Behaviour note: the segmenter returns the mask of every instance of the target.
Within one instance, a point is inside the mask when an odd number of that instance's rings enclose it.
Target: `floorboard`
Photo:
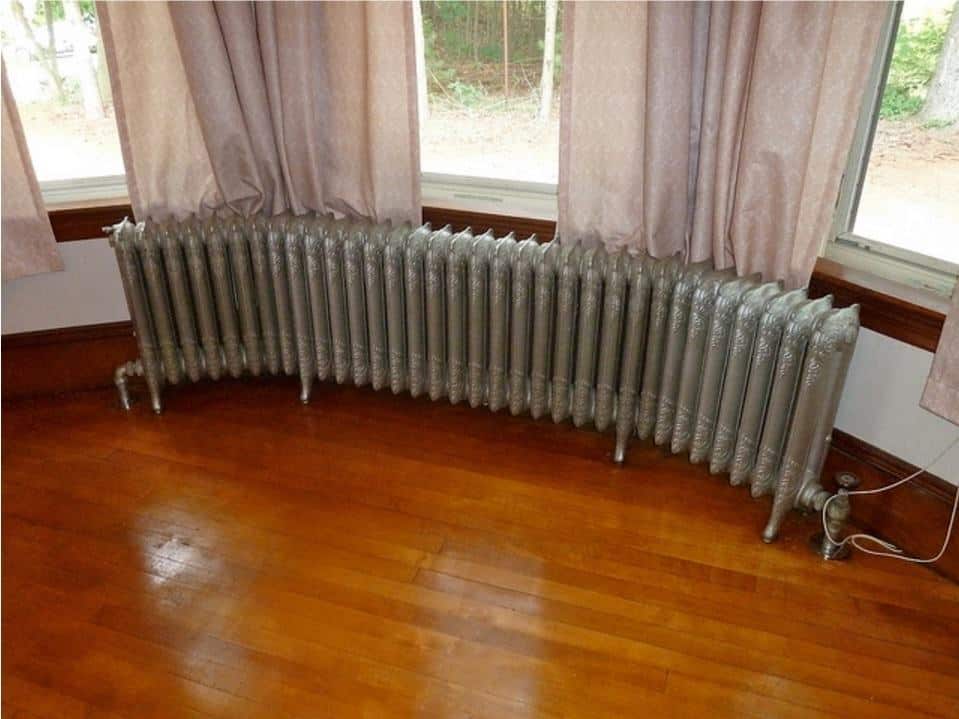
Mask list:
[[[681,716],[686,717],[950,717],[959,715],[959,586],[919,567],[858,555],[849,563],[823,563],[805,548],[818,518],[792,515],[773,546],[758,539],[770,507],[704,470],[638,442],[621,469],[610,462],[611,437],[561,426],[353,388],[320,386],[310,406],[297,404],[295,382],[209,383],[168,391],[166,414],[154,417],[144,402],[124,414],[108,391],[5,403],[2,428],[3,716],[8,717],[541,717]]]

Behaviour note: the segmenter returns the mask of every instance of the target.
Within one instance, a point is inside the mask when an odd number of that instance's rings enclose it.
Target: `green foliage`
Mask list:
[[[65,19],[65,13],[63,0],[40,0],[36,5],[36,15],[31,21],[37,26],[45,24],[45,14],[49,8],[53,21],[59,21]],[[95,4],[94,0],[80,0],[79,4],[81,10],[81,14],[86,24],[93,25],[96,18]]]
[[[922,124],[922,128],[927,130],[934,129],[940,129],[944,128],[949,127],[953,124],[952,121],[944,119],[933,119],[927,121]]]
[[[470,57],[472,50],[467,31],[470,15],[470,8],[469,3],[446,0],[448,1],[432,3],[435,7],[435,22],[442,30],[438,44],[442,47],[443,55],[449,60],[464,59]]]
[[[880,108],[880,119],[901,119],[909,117],[919,112],[923,103],[923,97],[907,88],[897,85],[887,84]]]
[[[537,90],[541,69],[546,7],[544,0],[510,0],[505,5],[501,2],[466,2],[461,0],[421,1],[427,74],[431,93],[461,100],[466,104],[479,102],[481,97],[489,97],[503,92],[504,34],[504,8],[507,14],[508,68],[512,93]],[[561,32],[557,30],[554,82],[559,83]],[[562,25],[563,7],[558,8],[558,28]]]
[[[494,42],[492,43],[487,43],[479,46],[478,54],[481,61],[486,62],[498,63],[502,61],[503,57],[503,48],[501,42]]]
[[[916,114],[922,107],[928,85],[935,70],[937,60],[942,48],[950,17],[948,13],[938,16],[929,16],[900,25],[895,44],[887,81],[880,108],[880,117],[884,119],[902,119]]]
[[[481,105],[486,98],[486,93],[481,85],[475,85],[458,80],[454,80],[448,84],[447,89],[454,99],[462,105],[466,107],[475,107]]]

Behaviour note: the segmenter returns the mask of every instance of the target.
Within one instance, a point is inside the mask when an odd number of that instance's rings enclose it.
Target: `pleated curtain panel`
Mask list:
[[[420,174],[415,62],[411,7],[409,3],[100,2],[97,7],[110,75],[132,206],[138,219],[163,219],[228,209],[240,214],[327,211],[382,220],[420,221]]]
[[[760,271],[766,279],[783,279],[791,286],[806,285],[830,227],[839,185],[888,3],[648,3],[579,2],[567,6],[565,18],[560,141],[559,235],[563,240],[601,238],[609,245],[645,248],[658,257],[681,252],[691,261],[713,258],[719,267],[735,266],[741,275]]]
[[[62,270],[63,266],[33,168],[18,111],[9,86],[5,64],[0,61],[0,73],[2,77],[2,148],[2,194],[2,228],[2,279],[6,281],[38,273]]]

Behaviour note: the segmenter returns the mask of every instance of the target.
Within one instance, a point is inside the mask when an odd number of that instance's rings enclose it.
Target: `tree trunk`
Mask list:
[[[554,77],[556,30],[556,25],[558,5],[558,0],[545,0],[545,26],[543,48],[543,57],[541,79],[541,99],[538,117],[539,121],[544,123],[549,120],[552,104]]]
[[[55,38],[52,21],[50,4],[45,4],[44,9],[47,22],[47,46],[37,39],[30,21],[26,14],[21,0],[13,0],[10,6],[13,16],[22,26],[25,36],[32,46],[42,67],[46,71],[54,85],[57,99],[63,105],[66,101],[63,79],[59,72],[56,55]]]
[[[96,55],[97,59],[96,68],[97,82],[99,93],[105,107],[112,104],[112,96],[110,82],[101,33],[97,32],[97,46]]]
[[[65,90],[63,77],[59,70],[57,54],[55,32],[53,16],[53,4],[52,0],[45,0],[44,5],[44,15],[47,34],[47,47],[48,61],[50,68],[50,73],[56,87],[58,101],[65,104],[67,100]]]
[[[96,67],[89,47],[96,42],[83,19],[79,2],[75,0],[65,0],[63,5],[65,17],[69,25],[75,58],[78,64],[78,78],[85,115],[90,119],[101,119],[104,115],[104,104],[99,89]]]
[[[425,122],[429,116],[428,89],[427,85],[426,74],[425,42],[424,37],[422,11],[420,0],[413,0],[412,5],[414,32],[414,44],[417,90],[417,102],[419,119],[420,123]]]
[[[479,27],[480,13],[483,6],[479,3],[471,3],[472,15],[472,25],[470,38],[470,42],[472,49],[472,56],[474,64],[479,64]]]
[[[959,120],[959,0],[952,10],[951,19],[933,77],[930,83],[920,117],[924,121],[951,123]]]
[[[510,95],[509,70],[509,41],[508,18],[508,7],[507,0],[502,0],[502,7],[503,43],[503,61],[504,83],[504,90],[507,108],[508,107]]]

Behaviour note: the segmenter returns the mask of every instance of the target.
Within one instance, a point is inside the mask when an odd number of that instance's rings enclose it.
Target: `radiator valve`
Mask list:
[[[828,535],[824,532],[819,532],[810,539],[811,548],[825,560],[839,560],[848,558],[850,551],[850,547],[838,541],[833,541],[830,536],[840,541],[851,514],[851,508],[849,492],[859,486],[860,480],[850,472],[841,472],[836,475],[836,482],[839,487],[835,499],[829,503],[826,509],[825,523],[828,530]]]

